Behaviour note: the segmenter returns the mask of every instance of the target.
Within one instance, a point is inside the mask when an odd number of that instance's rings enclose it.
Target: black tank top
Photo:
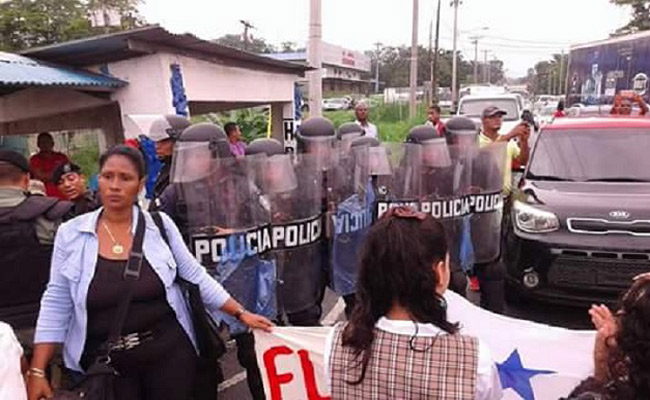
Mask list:
[[[110,260],[99,255],[95,273],[90,285],[87,297],[88,322],[87,327],[87,338],[84,352],[86,356],[93,355],[106,341],[115,317],[115,313],[120,300],[124,294],[126,281],[122,278],[127,260]],[[175,321],[175,314],[167,302],[165,289],[161,280],[147,261],[144,258],[139,280],[135,282],[134,292],[122,334],[139,333],[155,331],[160,327]]]

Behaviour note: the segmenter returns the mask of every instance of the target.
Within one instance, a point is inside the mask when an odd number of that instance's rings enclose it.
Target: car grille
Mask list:
[[[575,218],[568,218],[567,225],[570,232],[574,233],[600,235],[615,234],[623,234],[635,236],[650,236],[650,221],[645,220],[629,221],[611,221],[603,219]]]
[[[587,288],[584,286],[617,289],[629,287],[634,277],[639,274],[650,271],[650,254],[644,253],[611,252],[601,251],[590,251],[563,249],[555,249],[551,252],[557,256],[549,269],[547,277],[550,284],[558,286]]]

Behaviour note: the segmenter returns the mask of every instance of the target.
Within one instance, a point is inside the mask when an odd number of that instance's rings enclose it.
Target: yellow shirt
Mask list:
[[[513,141],[509,141],[507,144],[507,150],[506,163],[504,173],[504,190],[505,194],[510,194],[512,187],[512,161],[520,156],[521,151],[517,143]],[[495,142],[481,132],[479,135],[479,147],[485,147]]]

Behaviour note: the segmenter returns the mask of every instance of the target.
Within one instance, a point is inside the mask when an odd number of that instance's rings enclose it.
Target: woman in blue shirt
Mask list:
[[[133,296],[122,332],[123,337],[138,337],[137,346],[111,352],[111,365],[119,374],[115,383],[116,397],[122,400],[160,399],[183,400],[191,397],[197,362],[196,342],[189,312],[180,288],[175,282],[177,275],[199,286],[206,309],[212,313],[224,312],[237,318],[248,327],[269,330],[272,324],[268,319],[248,312],[229,295],[218,282],[212,279],[187,249],[177,228],[168,216],[162,215],[169,243],[165,242],[151,216],[138,208],[134,203],[144,183],[145,173],[144,161],[139,151],[123,146],[116,146],[100,157],[99,190],[104,208],[76,218],[62,225],[56,235],[52,259],[50,280],[43,296],[36,328],[34,355],[29,373],[28,388],[29,400],[35,400],[51,396],[52,392],[43,372],[58,346],[62,342],[64,361],[68,368],[80,372],[88,368],[107,339],[114,316],[126,283],[122,276],[132,246],[139,213],[143,213],[146,222],[142,247],[144,257],[140,277],[134,284]]]

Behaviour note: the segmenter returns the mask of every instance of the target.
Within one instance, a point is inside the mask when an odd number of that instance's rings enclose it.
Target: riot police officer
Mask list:
[[[154,121],[149,130],[147,137],[155,143],[156,154],[161,163],[161,167],[154,184],[152,203],[152,209],[156,208],[156,202],[170,182],[170,175],[172,164],[172,160],[174,145],[179,139],[183,131],[191,125],[190,121],[186,118],[176,115],[164,115]]]
[[[487,209],[474,208],[470,219],[469,228],[474,256],[473,272],[478,279],[481,293],[480,306],[495,313],[503,313],[505,306],[505,266],[501,260],[500,248],[501,240],[501,229],[503,206],[503,202],[497,202]],[[505,155],[506,143],[495,143],[483,148],[478,147],[478,128],[472,120],[464,117],[454,117],[447,124],[447,138],[450,143],[450,147],[465,168],[463,174],[470,177],[464,181],[469,182],[468,194],[477,200],[481,197],[486,197],[492,198],[502,192],[505,163]]]
[[[294,157],[284,153],[282,145],[276,139],[256,139],[246,149],[246,157],[262,154],[270,157],[262,165],[258,180],[264,195],[264,201],[271,213],[271,223],[274,229],[288,233],[290,229],[306,223],[318,228],[318,235],[308,238],[298,245],[289,246],[279,245],[274,248],[271,255],[276,260],[278,269],[278,321],[283,323],[285,315],[290,324],[298,326],[314,326],[320,324],[322,298],[324,294],[324,284],[323,265],[326,260],[322,241],[322,202],[323,174],[321,169],[326,163],[325,158],[300,154]],[[318,152],[322,156],[328,152]]]
[[[172,183],[161,196],[162,210],[168,213],[177,223],[189,247],[213,277],[219,281],[247,309],[275,317],[275,297],[258,298],[258,292],[274,293],[275,264],[263,261],[256,255],[250,256],[246,249],[239,246],[245,233],[256,228],[258,224],[267,224],[259,207],[255,208],[255,194],[245,161],[232,158],[225,134],[221,128],[211,123],[200,123],[188,127],[179,138],[174,155],[175,162],[171,177]],[[246,369],[248,386],[253,399],[265,399],[263,385],[255,354],[253,335],[233,319],[217,314],[216,319],[229,325],[231,335],[237,343],[237,355],[239,363]],[[258,288],[260,281],[270,281],[271,288]],[[220,245],[213,246],[213,241]]]
[[[336,131],[331,121],[322,117],[312,117],[302,123],[297,133],[299,155],[295,167],[298,189],[294,192],[305,198],[303,201],[295,200],[302,205],[293,208],[293,219],[305,218],[317,213],[327,215],[330,205],[337,202],[335,188],[343,183],[345,177],[336,167],[337,152],[335,151]],[[285,264],[283,269],[290,281],[285,283],[284,290],[287,295],[281,296],[289,322],[293,325],[304,326],[320,325],[322,310],[321,305],[330,273],[328,260],[330,253],[327,239],[298,249],[284,255]],[[294,303],[288,295],[294,286],[302,281],[311,290],[302,297],[303,304]],[[326,217],[324,227],[326,239],[331,238],[331,225]],[[306,264],[311,265],[312,271],[297,271]],[[292,272],[299,272],[295,276]]]
[[[223,130],[219,126],[209,123],[200,123],[189,126],[185,129],[176,141],[176,145],[187,148],[191,147],[193,143],[198,144],[203,143],[209,146],[201,149],[209,152],[200,156],[211,158],[230,158],[232,155],[229,150],[227,138]],[[160,211],[164,212],[173,218],[181,232],[186,232],[187,220],[188,216],[184,199],[179,192],[179,185],[168,185],[162,193],[151,205],[152,211]],[[197,151],[195,155],[196,159],[185,160],[197,163],[202,159],[197,155],[201,153]],[[208,169],[210,164],[209,160],[204,160]],[[180,152],[183,154],[188,154],[188,150]],[[198,190],[197,185],[192,187]],[[207,191],[207,186],[202,190]]]
[[[422,146],[422,175],[420,196],[422,203],[437,204],[458,198],[463,195],[460,185],[455,185],[454,180],[456,168],[450,157],[449,150],[445,139],[440,137],[433,126],[421,125],[411,129],[405,141]],[[467,278],[462,266],[471,266],[474,259],[466,260],[468,254],[466,247],[471,244],[467,228],[470,215],[445,217],[441,215],[434,215],[440,219],[444,226],[450,251],[450,270],[451,274],[450,289],[464,296],[466,296]],[[425,211],[432,212],[429,206]],[[464,223],[463,218],[467,219]]]

